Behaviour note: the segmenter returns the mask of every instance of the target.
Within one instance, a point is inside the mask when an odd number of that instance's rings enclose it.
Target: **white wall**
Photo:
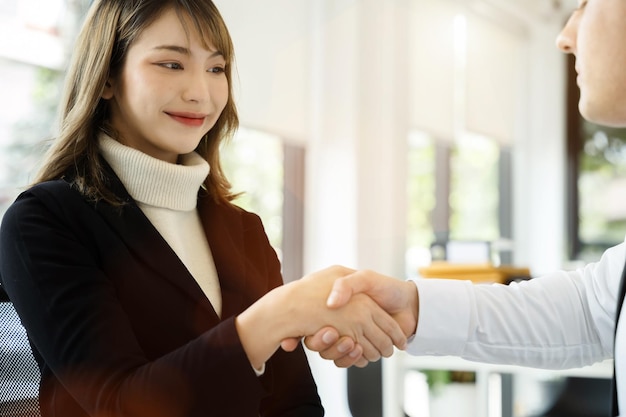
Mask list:
[[[337,263],[359,268],[372,268],[401,278],[404,273],[405,183],[405,146],[410,124],[408,113],[410,77],[420,77],[408,71],[408,60],[411,0],[269,0],[262,2],[246,0],[215,0],[229,26],[235,45],[239,75],[237,94],[242,125],[266,130],[307,145],[305,252],[305,271],[311,271]],[[563,56],[553,47],[562,19],[516,15],[515,11],[503,10],[504,14],[528,31],[527,94],[521,107],[514,145],[515,261],[529,266],[534,273],[557,269],[564,261],[564,105]],[[329,416],[348,416],[345,388],[345,372],[311,355],[313,369]]]
[[[301,143],[306,142],[310,136],[309,132],[311,108],[311,69],[313,57],[311,53],[311,39],[313,20],[310,16],[311,5],[315,2],[286,0],[269,0],[260,2],[247,0],[217,0],[216,3],[226,22],[234,42],[236,63],[235,89],[242,125],[271,132]]]

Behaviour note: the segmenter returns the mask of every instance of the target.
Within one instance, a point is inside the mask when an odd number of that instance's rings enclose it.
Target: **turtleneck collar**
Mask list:
[[[99,138],[99,147],[102,154],[126,188],[131,197],[137,202],[151,206],[180,211],[187,211],[195,209],[197,202],[197,194],[208,174],[210,168],[208,162],[195,152],[180,156],[180,164],[174,164],[157,159],[135,149],[122,144],[105,134],[101,134]]]

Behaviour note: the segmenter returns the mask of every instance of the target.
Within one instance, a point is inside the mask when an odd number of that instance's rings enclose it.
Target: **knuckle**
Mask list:
[[[328,352],[324,351],[319,353],[322,358],[328,360],[332,360],[337,359],[333,357],[333,355]]]

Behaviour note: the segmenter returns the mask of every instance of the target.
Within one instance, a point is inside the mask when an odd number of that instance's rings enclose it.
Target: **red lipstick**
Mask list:
[[[169,116],[178,122],[189,126],[198,127],[203,125],[206,117],[204,114],[193,113],[183,112],[166,112]]]

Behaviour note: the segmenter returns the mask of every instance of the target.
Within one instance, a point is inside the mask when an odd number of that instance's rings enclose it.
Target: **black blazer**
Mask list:
[[[243,350],[234,325],[234,317],[272,288],[282,284],[279,262],[267,239],[259,217],[231,205],[216,203],[201,190],[198,208],[217,269],[223,297],[222,320],[218,317],[210,303],[184,265],[130,197],[112,171],[109,175],[115,193],[129,202],[119,209],[103,202],[91,203],[62,179],[40,184],[21,194],[4,216],[0,232],[0,278],[26,328],[42,373],[40,402],[43,417],[96,417],[321,416],[324,412],[302,347],[291,353],[279,351],[268,361],[263,377],[256,376]]]

